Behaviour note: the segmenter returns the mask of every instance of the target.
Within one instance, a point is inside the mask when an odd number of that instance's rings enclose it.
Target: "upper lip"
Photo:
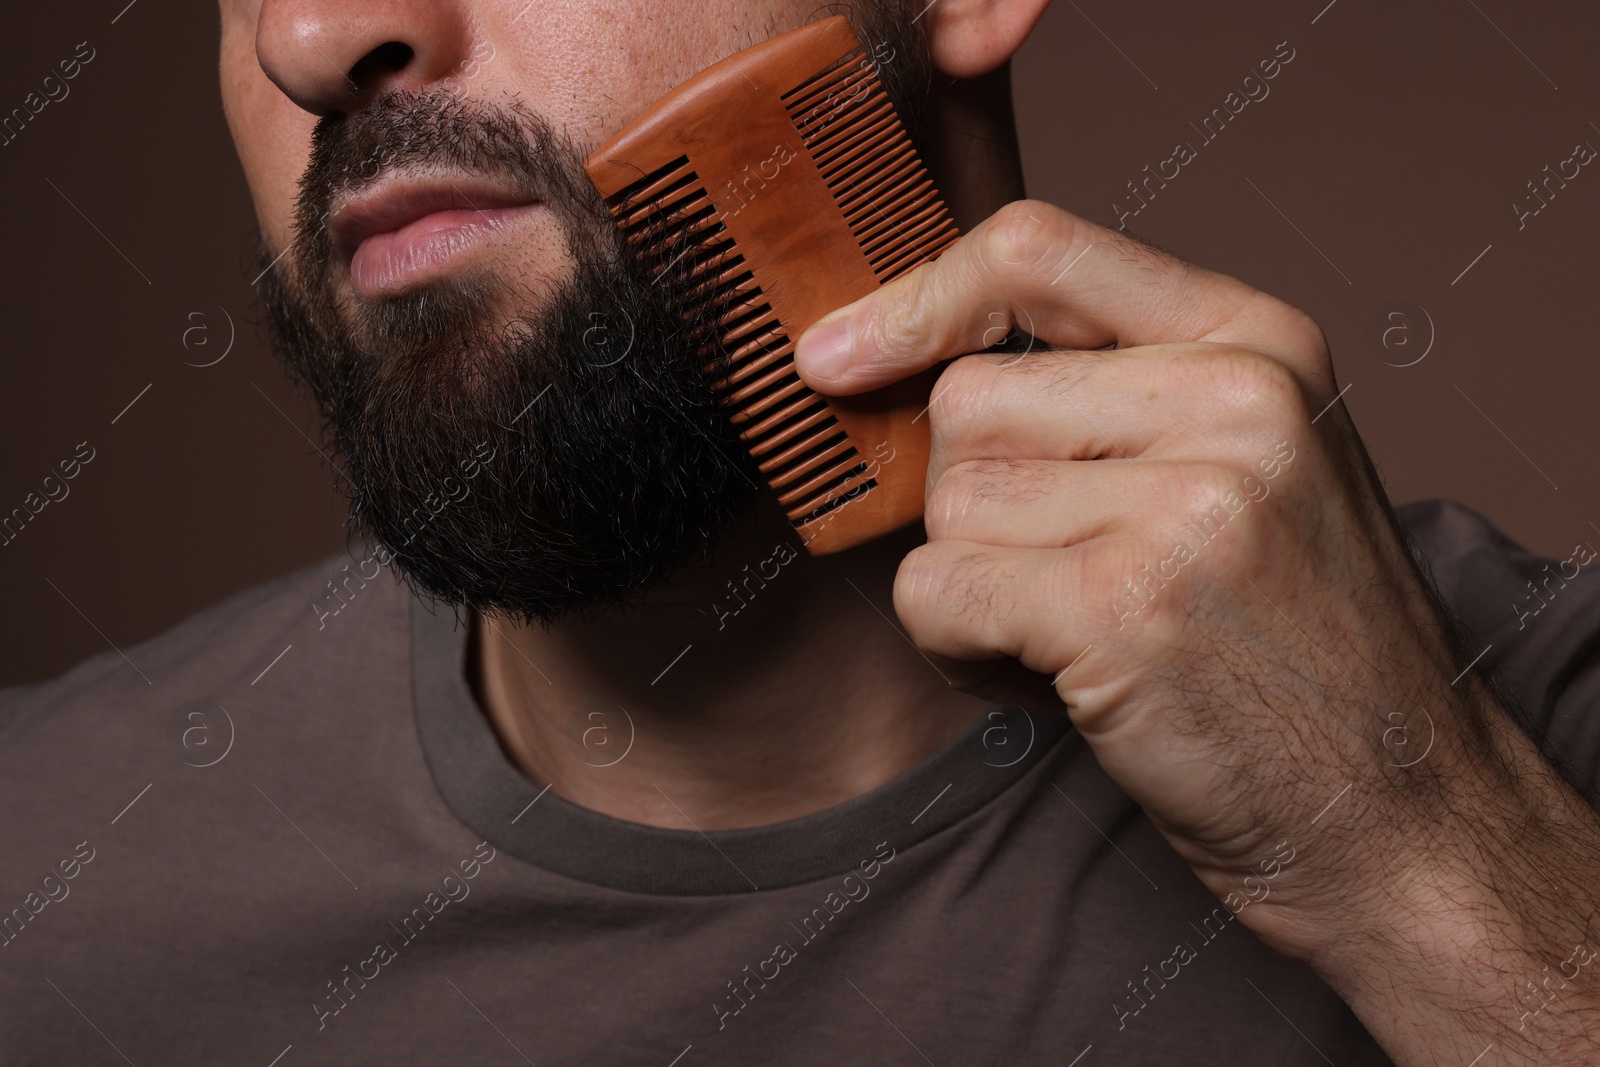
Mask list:
[[[359,191],[337,197],[330,212],[329,227],[335,244],[347,259],[369,236],[395,231],[418,219],[442,210],[484,210],[532,204],[533,198],[502,183],[466,176],[451,179],[402,177],[396,176]]]

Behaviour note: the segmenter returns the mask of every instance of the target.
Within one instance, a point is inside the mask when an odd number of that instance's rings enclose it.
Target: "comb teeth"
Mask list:
[[[876,486],[867,466],[823,398],[806,387],[793,367],[793,341],[788,337],[686,157],[679,157],[606,199],[626,241],[659,276],[671,271],[683,279],[690,298],[680,312],[699,326],[690,339],[706,353],[705,371],[762,475],[792,523],[808,522]]]
[[[752,46],[712,64],[648,107],[588,157],[585,166],[629,245],[657,278],[670,273],[688,325],[685,338],[703,358],[706,377],[774,496],[814,556],[837,552],[913,523],[923,512],[930,435],[922,418],[936,373],[932,368],[868,393],[828,398],[810,391],[794,370],[794,340],[816,321],[939,254],[959,236],[878,78],[879,70],[844,16],[831,16]]]
[[[785,108],[844,215],[852,233],[880,281],[887,282],[941,252],[960,235],[918,157],[878,77],[872,62],[860,48],[783,95]]]

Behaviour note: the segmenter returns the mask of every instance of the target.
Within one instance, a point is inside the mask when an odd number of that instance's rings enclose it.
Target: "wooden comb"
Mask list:
[[[904,526],[922,517],[929,436],[925,414],[936,368],[871,393],[827,398],[807,388],[793,366],[794,341],[815,321],[941,253],[959,234],[878,79],[875,64],[844,17],[833,16],[743,50],[697,74],[652,105],[588,158],[585,168],[631,247],[660,275],[675,269],[691,296],[685,320],[705,324],[692,340],[704,353],[715,391],[778,502],[813,556],[834,553]]]

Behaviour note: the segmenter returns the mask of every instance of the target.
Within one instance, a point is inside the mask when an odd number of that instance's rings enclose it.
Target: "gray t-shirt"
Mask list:
[[[360,548],[238,595],[142,645],[93,657],[57,680],[0,694],[0,1064],[620,1064],[673,1067],[713,1064],[1191,1064],[1350,1065],[1388,1062],[1349,1010],[1303,966],[1272,953],[1200,884],[1064,721],[998,708],[959,741],[894,781],[850,802],[780,825],[700,834],[628,824],[578,807],[519,774],[503,755],[463,676],[467,640],[450,613],[413,599]],[[1586,787],[1597,783],[1600,589],[1585,566],[1531,617],[1512,608],[1542,566],[1465,509],[1428,503],[1403,512],[1448,596],[1535,728]]]

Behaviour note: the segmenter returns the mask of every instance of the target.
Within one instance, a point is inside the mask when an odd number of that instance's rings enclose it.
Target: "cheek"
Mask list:
[[[572,0],[559,4],[511,0],[485,0],[476,6],[481,60],[470,79],[439,86],[484,99],[516,99],[585,148],[596,146],[665,92],[713,62],[768,36],[803,25],[816,8],[813,0],[704,0],[688,6],[677,0],[638,0],[622,6],[611,0]],[[264,234],[275,252],[289,242],[298,183],[306,165],[316,117],[299,109],[266,77],[257,60],[254,37],[263,0],[222,0],[221,85],[225,113]]]
[[[505,66],[493,71],[496,90],[513,95],[572,139],[584,152],[600,143],[652,101],[691,73],[671,58],[674,39],[698,18],[693,4],[673,14],[651,12],[653,4],[617,5],[580,0],[565,4],[533,4],[514,24],[500,31],[508,40],[496,49]]]
[[[611,0],[569,0],[561,5],[508,0],[498,28],[486,25],[483,32],[496,36],[496,55],[511,62],[495,77],[502,82],[494,88],[512,93],[583,147],[597,146],[656,99],[710,64],[758,41],[804,24],[817,8],[813,0],[700,0],[688,5],[679,0],[639,0],[623,5]]]
[[[261,226],[274,250],[283,248],[289,239],[298,181],[306,165],[315,117],[295,106],[263,73],[255,55],[254,17],[246,18],[242,11],[254,4],[225,5],[219,64],[220,85],[224,111]]]

